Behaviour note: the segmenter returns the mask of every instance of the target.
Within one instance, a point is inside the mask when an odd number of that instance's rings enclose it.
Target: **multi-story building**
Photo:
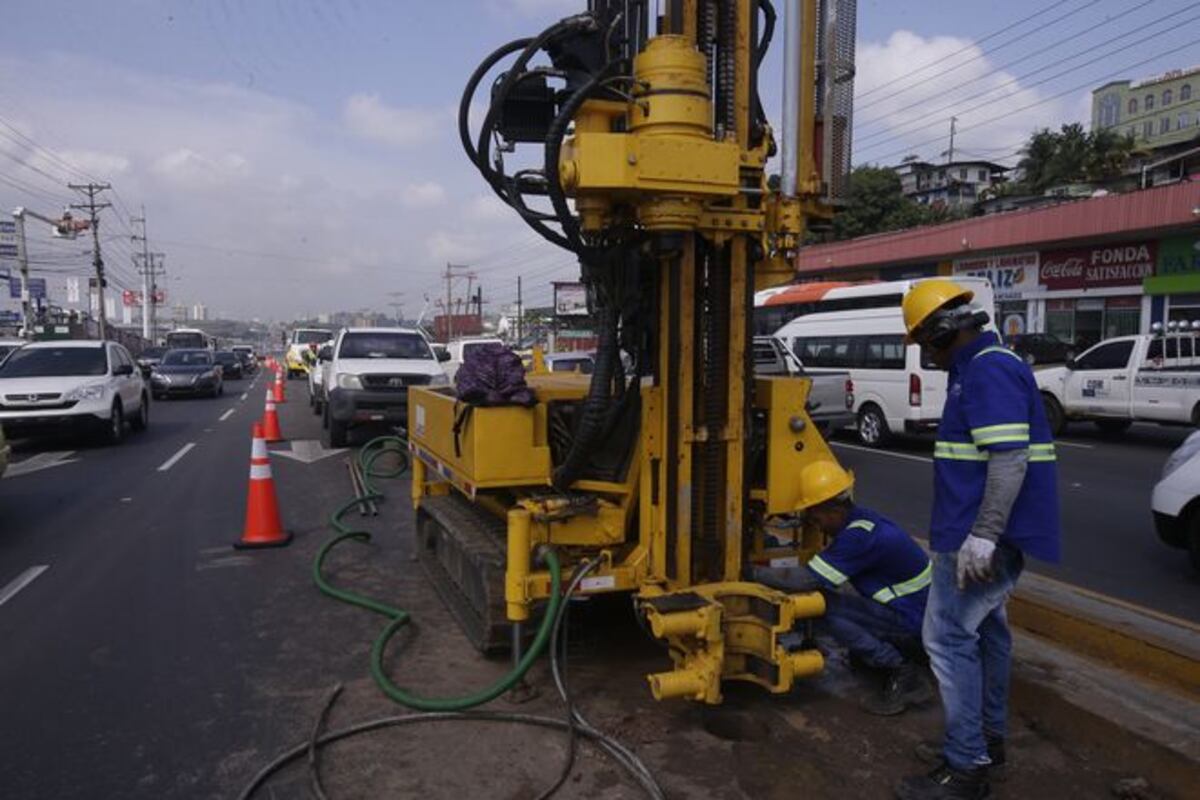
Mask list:
[[[208,321],[208,308],[202,303],[194,303],[191,309],[190,319],[194,321]]]
[[[950,207],[975,204],[984,191],[1005,180],[1006,167],[988,161],[955,161],[943,164],[936,164],[915,160],[909,160],[894,168],[901,181],[901,191],[907,197],[924,205],[941,204]]]
[[[1140,147],[1157,150],[1185,143],[1200,136],[1200,66],[1187,69],[1172,70],[1163,74],[1137,81],[1123,80],[1110,82],[1094,90],[1092,101],[1092,130],[1111,129],[1132,136]]]

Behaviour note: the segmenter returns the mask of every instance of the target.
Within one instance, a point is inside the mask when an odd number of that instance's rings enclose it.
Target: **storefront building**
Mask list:
[[[1046,208],[1018,211],[936,226],[805,248],[797,259],[800,280],[819,275],[824,280],[866,279],[891,280],[941,274],[981,276],[990,279],[996,296],[995,323],[1006,336],[1024,333],[1050,333],[1084,347],[1114,336],[1148,332],[1152,323],[1174,321],[1200,324],[1200,184],[1200,180],[1126,194],[1092,198]]]

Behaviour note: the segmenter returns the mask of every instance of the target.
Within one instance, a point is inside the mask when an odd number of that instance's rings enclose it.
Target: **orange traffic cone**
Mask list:
[[[262,424],[264,436],[266,442],[275,442],[284,441],[280,426],[275,403],[270,389],[268,389],[266,395],[266,404]]]
[[[279,547],[288,544],[293,535],[283,529],[262,425],[256,422],[253,427],[251,460],[244,531],[240,540],[234,543],[234,547],[240,549]]]
[[[286,402],[284,383],[282,376],[277,375],[274,384],[274,402],[277,404],[281,404]]]

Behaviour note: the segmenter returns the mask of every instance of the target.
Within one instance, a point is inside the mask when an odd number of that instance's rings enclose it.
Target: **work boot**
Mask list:
[[[1003,738],[991,736],[986,736],[987,755],[991,762],[988,766],[988,781],[1003,782],[1007,779],[1007,772],[1005,742]],[[940,742],[928,740],[918,743],[914,751],[918,760],[930,765],[935,765],[944,761]]]
[[[943,762],[932,771],[926,774],[906,777],[896,784],[894,791],[895,797],[899,800],[982,800],[990,795],[987,769],[983,767],[967,770],[958,770]]]
[[[928,702],[933,696],[932,689],[923,669],[908,661],[903,666],[888,673],[880,694],[864,703],[864,708],[870,713],[881,716],[892,716],[900,714],[909,707]]]

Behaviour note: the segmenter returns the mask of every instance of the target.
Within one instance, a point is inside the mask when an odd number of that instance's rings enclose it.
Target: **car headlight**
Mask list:
[[[104,385],[96,384],[77,387],[65,393],[63,399],[67,401],[99,400],[103,398],[106,388]]]
[[[151,378],[152,382],[161,383],[170,383],[170,378],[166,375],[156,372],[151,372]]]
[[[339,388],[351,390],[361,390],[363,387],[361,379],[359,375],[346,373],[347,374],[339,374],[337,378],[337,384]]]
[[[449,385],[450,381],[448,376],[443,372],[430,377],[428,385],[433,386],[444,386]]]

